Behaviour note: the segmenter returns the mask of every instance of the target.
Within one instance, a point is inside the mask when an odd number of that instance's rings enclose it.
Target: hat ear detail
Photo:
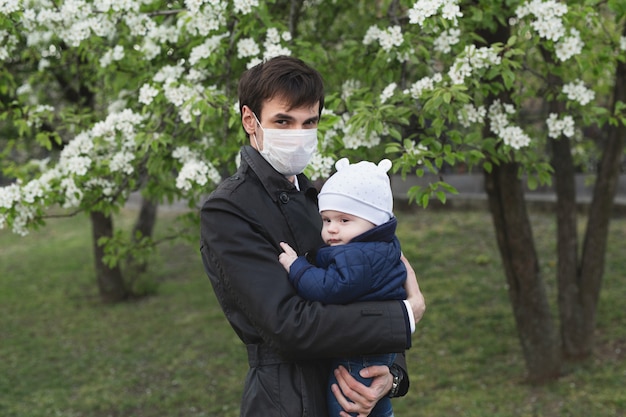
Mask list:
[[[339,171],[350,165],[348,158],[342,158],[336,162],[335,165],[336,170]]]
[[[389,171],[389,170],[392,166],[392,162],[388,159],[384,159],[379,162],[378,167],[385,172]]]

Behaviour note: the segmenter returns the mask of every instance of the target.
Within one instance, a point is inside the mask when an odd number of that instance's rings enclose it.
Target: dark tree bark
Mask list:
[[[527,370],[527,378],[530,382],[539,383],[560,377],[562,362],[558,337],[540,271],[530,220],[527,212],[523,187],[519,174],[520,164],[513,162],[494,162],[492,172],[485,172],[485,186],[499,249],[505,271],[510,299]],[[501,23],[495,23],[493,30],[486,30],[479,32],[488,44],[501,43],[505,44],[510,35],[509,28]],[[509,91],[502,91],[498,93],[491,93],[490,102],[498,98],[502,103],[509,101]],[[486,127],[482,136],[487,137],[492,134]],[[496,80],[502,83],[502,79]]]
[[[132,231],[132,238],[136,243],[138,234],[142,237],[152,237],[155,224],[157,219],[158,205],[150,200],[142,197],[141,207]],[[145,261],[139,262],[131,256],[127,261],[127,267],[125,274],[129,280],[133,280],[136,275],[143,273],[147,270],[147,265]]]
[[[100,212],[92,211],[90,215],[92,226],[93,247],[94,251],[95,271],[100,295],[102,300],[109,303],[117,302],[125,300],[128,296],[128,292],[125,285],[121,271],[119,267],[110,268],[103,262],[104,250],[102,246],[98,245],[98,240],[102,237],[113,237],[113,222],[111,217]]]
[[[519,165],[513,161],[494,166],[492,173],[485,173],[485,186],[496,233],[496,237],[505,271],[509,294],[520,341],[528,372],[528,380],[532,382],[541,382],[557,378],[560,374],[561,361],[559,345],[549,305],[541,276],[530,223],[526,208],[524,194],[521,182],[518,176]]]
[[[563,353],[566,358],[570,355],[568,353],[575,349],[585,330],[580,325],[583,320],[583,313],[580,307],[580,287],[578,281],[579,270],[577,224],[577,209],[575,183],[575,172],[570,143],[568,138],[550,139],[552,154],[552,165],[554,169],[555,190],[557,198],[556,205],[557,229],[557,269],[558,303],[560,321],[561,339]]]
[[[549,145],[552,153],[551,164],[554,169],[554,177],[556,198],[557,238],[557,271],[558,303],[562,352],[565,358],[569,358],[571,352],[576,351],[580,340],[585,337],[581,333],[585,331],[583,324],[584,320],[583,313],[580,307],[579,264],[578,252],[577,209],[575,175],[575,169],[570,140],[562,135],[558,138],[549,138]],[[564,102],[553,100],[548,103],[548,113],[563,114],[565,110]],[[562,80],[554,74],[548,74],[548,87],[555,91],[562,88]],[[542,48],[542,55],[547,62],[554,63],[551,54],[546,50]]]
[[[581,359],[590,356],[593,346],[597,307],[604,269],[607,240],[609,227],[620,171],[626,137],[626,126],[622,121],[614,125],[609,125],[606,141],[603,145],[603,150],[588,216],[588,221],[582,249],[582,261],[577,282],[580,289],[576,300],[582,312],[581,321],[568,323],[564,331],[572,342],[572,347],[565,352],[570,358]],[[626,103],[626,63],[622,61],[617,61],[613,99],[613,110],[618,102]],[[626,25],[623,29],[622,36],[626,36]]]

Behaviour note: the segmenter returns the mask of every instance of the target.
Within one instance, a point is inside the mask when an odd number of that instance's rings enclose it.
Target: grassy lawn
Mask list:
[[[51,221],[47,227],[24,238],[0,230],[0,417],[116,417],[237,416],[241,390],[247,367],[244,348],[225,320],[203,271],[197,246],[180,244],[162,246],[162,257],[153,262],[150,274],[159,285],[157,294],[141,300],[117,305],[104,305],[99,302],[93,269],[89,222],[85,216]],[[489,214],[481,211],[417,210],[399,213],[399,234],[405,252],[416,270],[429,307],[413,338],[413,347],[409,352],[412,384],[409,396],[393,401],[397,416],[497,416],[501,417],[542,416],[626,416],[626,310],[623,303],[626,298],[626,219],[615,219],[612,224],[603,289],[597,317],[597,345],[594,357],[585,363],[568,366],[566,376],[548,385],[533,387],[524,383],[525,371]],[[551,301],[555,303],[555,225],[551,215],[533,211],[533,228],[541,259],[541,267]],[[172,215],[163,213],[158,227],[164,231]],[[124,212],[121,220],[126,223],[136,213]]]

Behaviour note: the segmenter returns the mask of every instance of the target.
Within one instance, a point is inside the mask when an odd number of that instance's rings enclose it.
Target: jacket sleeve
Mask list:
[[[279,246],[255,222],[233,207],[225,208],[223,204],[206,204],[201,212],[201,252],[203,263],[227,318],[244,343],[267,343],[286,357],[293,359],[307,359],[391,352],[402,352],[411,346],[411,342],[407,311],[402,301],[365,302],[346,305],[325,305],[319,302],[308,301],[298,296],[290,283],[286,272],[278,260]]]
[[[301,257],[292,264],[289,275],[291,281],[300,296],[308,300],[332,304],[346,304],[357,300],[372,288],[372,273],[366,253],[357,249],[340,251],[340,253],[324,268],[311,266]]]

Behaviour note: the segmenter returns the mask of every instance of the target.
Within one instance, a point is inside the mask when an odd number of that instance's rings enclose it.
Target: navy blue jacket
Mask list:
[[[315,266],[308,262],[305,256],[300,256],[290,267],[289,278],[300,296],[312,301],[318,301],[329,304],[345,304],[357,301],[392,300],[406,300],[406,292],[403,286],[407,275],[406,267],[400,259],[401,253],[400,243],[395,235],[397,221],[395,217],[389,221],[365,232],[344,245],[320,247],[315,256]]]

